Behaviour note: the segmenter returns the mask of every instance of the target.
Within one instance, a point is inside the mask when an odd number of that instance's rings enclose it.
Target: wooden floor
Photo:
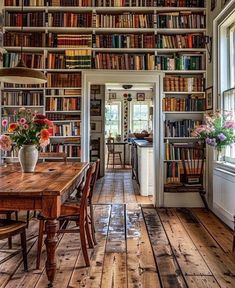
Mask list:
[[[232,241],[232,232],[218,220],[213,214],[202,209],[154,209],[150,199],[139,196],[137,186],[132,184],[130,173],[119,171],[115,173],[110,173],[103,179],[98,182],[96,192],[94,196],[97,236],[98,244],[94,250],[90,249],[91,267],[85,268],[80,246],[79,237],[74,234],[69,234],[59,237],[58,248],[58,268],[54,287],[62,288],[83,287],[105,288],[114,287],[152,288],[163,287],[209,287],[213,288],[222,287],[235,287],[235,254],[231,253]],[[19,287],[38,288],[47,287],[47,280],[43,266],[41,270],[35,270],[36,245],[38,224],[36,219],[32,219],[27,233],[28,239],[28,250],[29,272],[22,272],[22,255],[8,250],[6,241],[0,241],[0,261],[12,255],[12,257],[0,265],[0,287],[14,288]],[[45,248],[42,257],[42,264],[45,259]],[[14,241],[16,249],[18,241],[17,236]]]

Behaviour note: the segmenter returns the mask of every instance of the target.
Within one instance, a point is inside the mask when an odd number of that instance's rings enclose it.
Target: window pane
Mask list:
[[[229,54],[230,62],[230,88],[234,87],[235,85],[235,26],[233,25],[230,29],[229,37],[230,45],[230,56]]]
[[[120,105],[119,103],[115,103],[115,104],[106,105],[105,108],[105,132],[106,136],[116,136],[117,134],[121,134],[121,130],[120,128],[121,126],[120,121],[121,123],[120,114]]]
[[[132,131],[135,132],[139,132],[143,130],[148,130],[149,126],[149,106],[148,104],[140,103],[133,103],[132,106]]]

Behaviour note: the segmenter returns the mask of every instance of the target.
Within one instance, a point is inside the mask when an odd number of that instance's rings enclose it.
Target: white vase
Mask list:
[[[38,158],[38,151],[35,145],[24,145],[19,149],[19,153],[18,155],[20,164],[23,172],[26,173],[34,172],[35,168]]]

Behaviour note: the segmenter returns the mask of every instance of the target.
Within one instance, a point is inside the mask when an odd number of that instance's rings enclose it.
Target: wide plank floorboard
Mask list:
[[[152,206],[152,198],[139,195],[138,186],[131,178],[131,172],[120,170],[112,170],[103,178],[98,180],[95,193],[93,198],[97,244],[94,249],[89,249],[89,255],[91,263],[91,267],[86,267],[84,261],[80,246],[80,239],[79,234],[67,234],[59,236],[57,248],[57,273],[55,279],[54,288],[75,288],[79,287],[92,288],[189,288],[230,288],[235,287],[235,253],[231,252],[232,244],[232,231],[221,222],[214,214],[203,209],[183,209],[167,208],[156,209]],[[35,270],[37,247],[38,219],[32,218],[27,232],[29,272],[23,271],[22,254],[14,252],[20,248],[19,236],[13,237],[13,249],[9,251],[6,240],[0,240],[0,260],[9,259],[0,265],[0,288],[47,288],[47,280],[45,272],[45,263],[46,255],[45,246],[43,246],[40,270]],[[21,212],[19,217],[25,217],[25,212]]]

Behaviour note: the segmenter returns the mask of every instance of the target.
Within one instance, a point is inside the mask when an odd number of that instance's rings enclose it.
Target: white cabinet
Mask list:
[[[140,188],[140,193],[142,196],[146,196],[153,195],[154,185],[153,164],[153,147],[137,147],[138,151],[137,150],[138,160],[138,177]]]
[[[235,174],[231,172],[229,172],[219,168],[215,168],[213,172],[213,210],[215,214],[219,217],[229,226],[233,229],[233,218],[235,214]]]

